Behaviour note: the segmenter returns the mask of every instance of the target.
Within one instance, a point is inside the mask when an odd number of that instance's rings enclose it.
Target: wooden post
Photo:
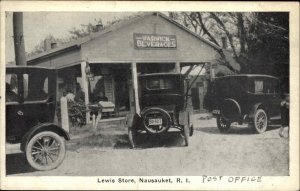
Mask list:
[[[66,97],[61,97],[60,101],[61,109],[61,116],[62,128],[67,132],[69,132],[69,121],[68,110],[67,101]]]
[[[27,65],[26,61],[25,50],[24,38],[23,31],[23,16],[22,12],[14,12],[13,15],[13,27],[14,41],[15,57],[16,65],[21,65],[25,66]]]
[[[87,106],[89,103],[89,91],[87,78],[85,70],[86,70],[86,62],[81,62],[81,70],[82,80],[82,84],[83,88],[82,86],[85,96],[85,105]],[[87,123],[91,123],[90,117],[90,113],[88,111],[86,114],[86,121]]]
[[[135,62],[131,63],[131,69],[132,77],[133,85],[134,97],[135,109],[135,113],[139,115],[140,115],[140,108],[138,96],[138,86],[137,71],[137,67]]]
[[[210,64],[210,79],[211,81],[214,80],[215,76],[215,68],[214,68],[212,63],[208,63]]]
[[[181,72],[180,69],[181,69],[180,66],[180,62],[176,62],[175,65],[175,71],[176,73],[180,73]]]

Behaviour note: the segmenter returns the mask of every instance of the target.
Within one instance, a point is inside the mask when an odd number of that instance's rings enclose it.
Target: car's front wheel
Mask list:
[[[231,124],[230,121],[225,120],[221,115],[218,115],[217,118],[217,126],[220,131],[220,132],[224,133],[228,131],[230,127]]]
[[[253,125],[256,132],[260,134],[261,133],[265,132],[267,128],[268,122],[267,114],[266,113],[264,109],[258,109],[255,114],[253,123],[254,123]]]
[[[26,156],[27,160],[31,166],[37,170],[50,170],[55,168],[59,166],[62,162],[64,160],[66,151],[64,138],[53,132],[49,131],[46,131],[35,134],[29,141],[26,148]]]

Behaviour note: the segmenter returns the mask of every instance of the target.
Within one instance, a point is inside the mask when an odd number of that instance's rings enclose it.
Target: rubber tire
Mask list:
[[[189,126],[187,125],[186,124],[183,128],[183,132],[185,144],[185,146],[188,146],[189,144]]]
[[[191,137],[193,134],[194,130],[193,123],[190,127],[189,136]]]
[[[162,108],[154,107],[150,107],[152,108],[147,108],[146,110],[142,111],[142,122],[145,129],[148,133],[152,134],[156,134],[159,133],[158,134],[162,133],[167,132],[171,125],[172,121],[171,117],[167,111]],[[153,132],[153,131],[146,126],[145,121],[145,115],[146,117],[147,113],[149,113],[154,112],[152,111],[157,111],[159,112],[166,118],[167,122],[167,126],[162,130],[158,132]]]
[[[33,168],[37,170],[44,171],[51,170],[57,168],[63,161],[65,157],[66,152],[65,143],[65,139],[57,134],[53,132],[49,131],[45,131],[38,133],[31,138],[28,143],[25,150],[26,158],[28,162]],[[31,155],[32,147],[38,138],[46,136],[49,136],[55,139],[60,145],[60,150],[59,155],[56,161],[52,165],[46,166],[42,166],[38,164],[33,161]]]
[[[253,127],[256,133],[260,134],[265,132],[267,128],[268,124],[268,118],[266,113],[264,109],[257,109],[254,116],[253,123]],[[264,127],[261,129],[257,126],[256,121],[259,113],[263,113],[265,115],[265,119],[266,118]]]
[[[130,144],[131,149],[135,148],[136,144],[136,137],[137,133],[134,129],[133,131],[133,127],[131,126],[129,126],[128,129],[128,136]]]
[[[241,115],[241,108],[239,104],[236,100],[229,98],[228,98],[223,101],[222,106],[220,110],[221,110],[221,114],[225,120],[229,121],[233,121],[238,119]],[[230,117],[226,116],[226,113],[228,113],[228,111],[226,111],[228,108],[226,107],[226,110],[224,104],[225,105],[229,105],[231,106],[230,108],[236,110],[236,112],[237,112],[235,116]],[[224,109],[226,112],[224,114]]]
[[[225,133],[229,131],[228,130],[230,129],[231,122],[230,121],[226,121],[221,115],[218,115],[216,119],[217,121],[217,126],[221,133]]]

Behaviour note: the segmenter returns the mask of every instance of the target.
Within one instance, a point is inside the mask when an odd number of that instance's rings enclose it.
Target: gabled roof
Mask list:
[[[219,50],[222,49],[222,48],[198,35],[187,28],[163,14],[158,12],[150,12],[146,13],[140,14],[132,18],[120,21],[98,32],[93,33],[87,36],[70,42],[44,52],[28,57],[27,60],[28,61],[34,60],[45,56],[50,56],[58,53],[64,51],[69,50],[74,48],[78,48],[84,43],[90,41],[103,35],[119,29],[138,20],[139,20],[151,15],[155,15],[159,16],[169,22],[173,24],[202,41],[215,49]]]

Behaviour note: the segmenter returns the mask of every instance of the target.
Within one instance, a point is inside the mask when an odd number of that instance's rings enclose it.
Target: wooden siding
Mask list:
[[[88,60],[96,60],[102,62],[117,61],[130,62],[134,61],[139,62],[164,61],[201,62],[211,61],[215,59],[216,53],[215,49],[206,43],[171,23],[160,17],[152,15],[137,21],[116,31],[113,31],[86,43],[82,44],[82,58]],[[155,34],[176,35],[177,41],[177,48],[173,49],[134,49],[133,33]]]
[[[81,60],[81,54],[80,49],[74,49],[52,56],[51,56],[41,59],[32,60],[28,62],[28,65],[36,65],[41,66],[48,67],[63,68],[61,67],[71,66],[75,64],[80,64]]]

